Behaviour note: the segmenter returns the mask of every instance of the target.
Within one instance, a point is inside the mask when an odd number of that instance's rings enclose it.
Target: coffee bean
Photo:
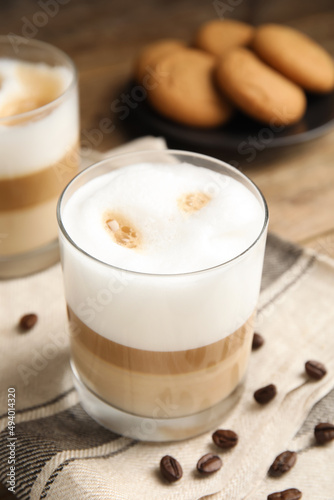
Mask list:
[[[306,372],[309,376],[310,377],[316,380],[320,380],[321,379],[326,375],[327,371],[325,367],[322,363],[312,360],[310,360],[305,363],[305,368]]]
[[[222,460],[217,456],[209,453],[200,458],[197,464],[197,469],[201,474],[208,475],[213,473],[219,470],[222,466]]]
[[[19,322],[19,326],[22,331],[27,331],[33,328],[36,323],[38,319],[38,316],[32,312],[21,317],[20,321]]]
[[[267,500],[298,500],[302,498],[302,492],[297,489],[293,488],[279,492],[273,493],[269,495],[268,494]]]
[[[252,350],[256,350],[260,348],[264,343],[264,340],[263,336],[257,333],[254,333],[252,343]]]
[[[218,429],[212,435],[213,442],[219,447],[225,449],[231,448],[237,445],[238,441],[238,436],[234,431],[230,430],[226,430]]]
[[[269,473],[271,476],[278,477],[289,471],[295,464],[297,459],[297,453],[292,451],[285,451],[277,456],[270,468]]]
[[[260,404],[265,404],[272,400],[276,395],[277,394],[277,390],[275,385],[273,384],[269,384],[269,385],[259,389],[258,390],[254,392],[254,397],[256,401]]]
[[[334,425],[330,423],[320,423],[315,426],[314,431],[315,438],[318,444],[325,444],[333,440],[334,440]]]
[[[169,482],[174,482],[178,480],[182,477],[183,473],[182,468],[178,461],[174,458],[168,455],[167,455],[163,457],[162,458],[160,462],[160,470],[163,477]]]

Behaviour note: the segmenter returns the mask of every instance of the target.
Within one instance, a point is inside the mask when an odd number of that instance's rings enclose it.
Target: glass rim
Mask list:
[[[265,232],[268,226],[269,214],[267,203],[261,191],[255,183],[246,175],[236,168],[223,161],[213,157],[199,153],[187,151],[166,149],[167,150],[156,150],[151,149],[132,152],[116,154],[94,163],[77,174],[67,185],[62,192],[58,200],[56,210],[58,226],[62,234],[70,245],[82,254],[95,262],[124,273],[129,273],[140,276],[161,277],[181,277],[204,273],[227,266],[240,259],[252,249],[261,238]],[[137,271],[120,267],[106,262],[95,257],[76,244],[67,231],[62,221],[61,209],[64,198],[67,192],[78,179],[86,173],[118,159],[132,156],[137,158],[142,154],[156,154],[164,152],[174,157],[178,156],[193,157],[214,163],[219,166],[223,166],[229,170],[242,178],[253,187],[258,194],[263,206],[263,223],[258,235],[247,248],[232,258],[216,265],[193,271],[173,273],[161,273]]]
[[[64,51],[49,43],[39,40],[26,39],[26,38],[19,36],[15,36],[15,39],[24,40],[24,45],[39,48],[43,48],[60,56],[71,68],[71,80],[59,96],[47,103],[34,109],[0,118],[0,125],[11,120],[23,119],[27,119],[54,106],[56,103],[61,102],[68,93],[76,86],[78,79],[78,74],[76,66],[74,62],[69,55],[67,55]],[[12,46],[12,45],[7,35],[0,35],[0,47],[6,45]],[[18,57],[17,60],[26,61]]]

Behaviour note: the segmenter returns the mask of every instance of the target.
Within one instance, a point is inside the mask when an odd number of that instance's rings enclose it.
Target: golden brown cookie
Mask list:
[[[177,51],[186,47],[186,45],[183,41],[176,39],[162,39],[158,41],[150,44],[145,47],[140,53],[136,61],[134,74],[135,78],[138,83],[142,83],[144,77],[149,69],[154,70],[156,64],[162,57],[171,53]]]
[[[287,26],[272,24],[267,24],[261,26],[257,29],[252,43],[252,47],[257,54],[267,63],[293,81],[308,91],[317,92],[328,92],[334,89],[334,66],[332,58],[321,46],[307,36],[300,32]]]
[[[157,66],[158,72],[161,76],[156,87],[148,92],[148,98],[153,107],[165,117],[182,124],[197,127],[214,127],[224,123],[228,120],[232,112],[231,106],[225,98],[221,96],[213,80],[216,59],[212,55],[193,49],[188,49],[172,53],[164,57]]]
[[[306,107],[306,96],[301,88],[267,65],[248,49],[238,48],[227,53],[218,64],[216,74],[217,82],[222,91],[245,113],[262,122],[274,125],[289,125],[299,120],[304,114]]]
[[[194,45],[199,48],[212,54],[217,56],[221,56],[231,49],[235,47],[248,45],[252,40],[255,30],[251,25],[242,22],[230,20],[214,20],[206,23],[200,27],[195,36]]]

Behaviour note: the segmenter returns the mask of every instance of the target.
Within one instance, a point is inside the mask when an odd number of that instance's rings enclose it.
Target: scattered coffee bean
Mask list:
[[[230,430],[226,430],[218,429],[212,435],[212,437],[214,444],[221,448],[226,449],[232,448],[233,447],[237,445],[238,441],[238,436],[234,431]]]
[[[29,313],[21,317],[20,321],[19,322],[19,326],[22,331],[27,331],[33,328],[36,323],[38,319],[37,315],[33,313]]]
[[[264,340],[263,336],[257,333],[254,333],[252,343],[252,350],[256,350],[260,348],[264,343]]]
[[[267,500],[298,500],[302,498],[302,492],[297,489],[293,488],[279,492],[273,493],[269,495],[268,494]]]
[[[197,464],[197,469],[201,474],[208,475],[218,471],[222,466],[222,460],[218,456],[209,453],[200,458]]]
[[[178,480],[182,477],[183,473],[182,468],[178,461],[174,458],[168,455],[167,455],[163,457],[162,458],[160,462],[160,470],[163,477],[169,482],[174,482]]]
[[[260,404],[265,404],[272,400],[276,395],[277,394],[277,390],[275,385],[273,384],[269,384],[269,385],[259,389],[258,390],[254,392],[254,397],[256,401]]]
[[[314,431],[315,438],[318,444],[325,444],[333,440],[334,440],[334,425],[330,423],[320,423],[315,426]]]
[[[310,377],[316,380],[320,380],[321,379],[326,375],[327,371],[325,367],[322,363],[312,360],[310,360],[305,363],[305,368],[306,372],[309,376]]]
[[[295,464],[297,459],[297,453],[292,451],[285,451],[277,456],[270,468],[269,473],[271,476],[278,477],[289,471]]]

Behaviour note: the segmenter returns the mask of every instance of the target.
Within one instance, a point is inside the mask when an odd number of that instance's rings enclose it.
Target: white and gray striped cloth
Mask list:
[[[60,265],[26,278],[0,282],[1,351],[0,481],[8,486],[11,472],[9,462],[11,449],[9,437],[7,406],[8,388],[15,388],[15,494],[18,499],[79,500],[195,500],[206,496],[216,500],[264,500],[269,493],[295,487],[303,492],[303,500],[334,500],[334,442],[324,446],[316,446],[313,435],[314,425],[320,421],[334,422],[334,264],[330,259],[298,248],[270,235],[268,239],[257,325],[257,329],[265,338],[265,346],[252,353],[245,389],[238,403],[228,411],[220,427],[235,430],[241,439],[234,449],[223,452],[212,445],[211,432],[183,442],[161,444],[140,442],[114,434],[95,423],[80,406],[70,375],[66,312]],[[282,478],[268,478],[267,471],[275,456],[288,449],[298,451],[296,466]],[[174,456],[182,465],[185,476],[176,484],[168,484],[161,480],[158,465],[161,457],[167,454]],[[209,477],[199,477],[195,471],[197,461],[203,454],[215,451],[222,457],[223,469]],[[257,388],[274,382],[278,389],[277,397],[267,406],[261,407],[254,402],[252,394]],[[304,364],[309,358],[321,361],[328,367],[328,374],[317,383],[305,377]],[[17,320],[26,312],[36,312],[40,318],[33,330],[23,335],[17,331]]]

